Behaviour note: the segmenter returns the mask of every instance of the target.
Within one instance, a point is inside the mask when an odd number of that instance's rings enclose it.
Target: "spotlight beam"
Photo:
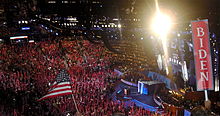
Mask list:
[[[154,15],[151,25],[152,23],[151,27],[153,31],[159,38],[162,43],[163,52],[164,56],[164,59],[165,63],[164,61],[165,66],[166,70],[165,68],[167,74],[169,73],[168,68],[168,57],[169,59],[167,44],[168,43],[167,40],[167,36],[172,26],[172,21],[170,17],[168,15],[161,12],[158,6],[158,3],[156,3],[156,12],[155,17]]]

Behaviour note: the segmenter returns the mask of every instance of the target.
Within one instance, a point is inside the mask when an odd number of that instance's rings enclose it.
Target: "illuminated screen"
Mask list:
[[[28,38],[28,36],[13,36],[15,37],[10,37],[10,41],[11,40],[17,39]]]
[[[22,27],[21,30],[30,30],[30,27]]]

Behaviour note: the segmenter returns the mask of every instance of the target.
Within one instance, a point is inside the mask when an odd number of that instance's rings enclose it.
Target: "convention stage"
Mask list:
[[[131,105],[134,104],[137,106],[138,106],[151,111],[158,111],[161,105],[160,101],[156,100],[153,94],[142,94],[139,92],[138,91],[138,84],[136,84],[126,81],[122,79],[120,83],[115,87],[115,90],[111,97],[112,97],[112,100],[116,102],[122,102],[124,103],[126,107]]]

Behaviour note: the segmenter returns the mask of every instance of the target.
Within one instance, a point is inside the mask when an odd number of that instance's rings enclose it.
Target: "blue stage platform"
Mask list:
[[[115,88],[115,90],[111,97],[113,101],[118,102],[124,102],[125,106],[126,107],[132,105],[130,104],[135,104],[136,106],[141,107],[150,111],[157,111],[159,106],[155,101],[153,97],[153,95],[149,95],[139,94],[137,90],[138,90],[138,87],[133,84],[126,83],[125,80],[122,80]],[[126,96],[124,93],[124,89],[128,89],[129,91],[129,92]]]

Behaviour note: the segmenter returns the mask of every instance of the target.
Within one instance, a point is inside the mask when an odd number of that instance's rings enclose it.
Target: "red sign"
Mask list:
[[[195,21],[191,22],[192,26],[192,31],[194,47],[194,51],[195,67],[196,72],[197,88],[198,91],[207,90],[213,90],[213,80],[212,69],[211,54],[210,50],[209,33],[208,24],[208,20],[201,20],[199,21]]]

